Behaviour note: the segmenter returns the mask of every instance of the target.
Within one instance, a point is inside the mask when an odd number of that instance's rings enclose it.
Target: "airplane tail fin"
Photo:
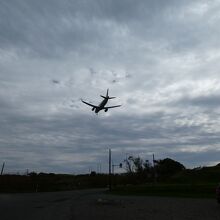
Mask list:
[[[100,95],[102,98],[107,99],[113,99],[117,97],[109,97],[108,93],[109,91],[109,89],[107,89],[106,96]]]

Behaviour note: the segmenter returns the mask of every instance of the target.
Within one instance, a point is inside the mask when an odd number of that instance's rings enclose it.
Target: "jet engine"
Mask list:
[[[103,110],[106,112],[109,110],[107,109]]]
[[[95,109],[95,107],[93,107],[92,110],[93,112]]]

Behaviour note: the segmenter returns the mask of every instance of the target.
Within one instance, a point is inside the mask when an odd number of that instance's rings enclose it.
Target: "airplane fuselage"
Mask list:
[[[100,110],[104,109],[105,105],[107,104],[108,100],[106,97],[104,100],[103,98],[103,101],[99,104],[98,108],[95,109],[95,113],[98,113]]]

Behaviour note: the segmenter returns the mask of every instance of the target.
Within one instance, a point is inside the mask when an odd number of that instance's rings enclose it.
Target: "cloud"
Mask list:
[[[212,94],[214,95],[201,96],[195,97],[186,97],[181,100],[179,100],[179,103],[187,105],[188,103],[188,105],[192,105],[208,108],[216,108],[216,107],[218,108],[220,104],[219,102],[220,100],[220,96],[216,94]]]
[[[218,1],[149,1],[141,1],[136,2],[128,0],[103,2],[97,1],[48,1],[21,0],[21,1],[0,2],[0,28],[2,33],[0,37],[0,143],[0,161],[6,161],[9,170],[31,169],[39,171],[60,172],[86,172],[99,163],[103,163],[103,171],[107,170],[108,149],[112,148],[114,161],[122,162],[127,153],[151,158],[153,152],[158,157],[173,157],[191,166],[210,164],[218,159],[212,155],[218,152],[219,134],[219,68],[219,10],[220,5]],[[108,105],[123,104],[120,108],[96,115],[80,101],[81,98],[98,105],[102,100],[99,95],[105,93],[109,87],[109,94],[118,98],[109,101]]]
[[[53,81],[52,79],[52,83],[57,84],[61,83],[60,82],[60,81],[54,79]]]

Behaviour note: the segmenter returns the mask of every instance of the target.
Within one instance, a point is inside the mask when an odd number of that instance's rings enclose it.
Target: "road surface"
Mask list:
[[[100,190],[87,190],[64,192],[34,193],[16,194],[0,194],[0,219],[3,220],[94,220],[140,220],[144,219],[151,220],[220,220],[220,205],[213,199],[197,199],[175,198],[146,197],[128,196],[118,196],[105,194],[104,190],[98,189]]]

